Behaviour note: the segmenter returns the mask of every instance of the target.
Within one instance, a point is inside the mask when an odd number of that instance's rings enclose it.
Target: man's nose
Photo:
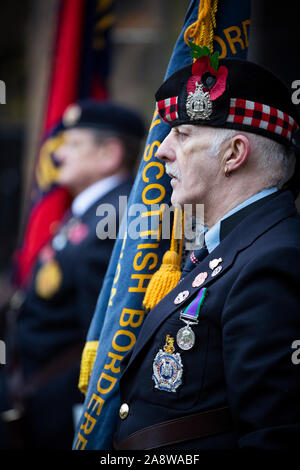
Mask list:
[[[172,136],[170,133],[163,141],[159,147],[156,153],[156,157],[165,162],[174,161],[176,157],[175,152],[174,146],[172,140]]]

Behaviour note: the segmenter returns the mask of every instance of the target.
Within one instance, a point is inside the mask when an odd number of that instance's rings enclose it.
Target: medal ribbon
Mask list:
[[[197,297],[189,304],[181,315],[180,317],[183,318],[193,320],[197,320],[200,312],[200,310],[204,302],[205,298],[207,294],[207,288],[202,288],[198,293]]]

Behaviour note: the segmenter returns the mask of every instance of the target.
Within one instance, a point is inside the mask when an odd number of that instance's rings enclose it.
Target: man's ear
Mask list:
[[[120,139],[114,137],[110,137],[102,144],[102,148],[98,151],[104,152],[104,158],[101,159],[101,163],[102,169],[105,169],[106,174],[112,174],[118,171],[122,167],[124,159],[124,148],[123,144]]]
[[[248,139],[245,135],[241,134],[237,134],[232,137],[228,146],[222,158],[222,167],[223,165],[225,175],[228,176],[235,171],[244,165],[247,161],[250,151],[250,144]]]

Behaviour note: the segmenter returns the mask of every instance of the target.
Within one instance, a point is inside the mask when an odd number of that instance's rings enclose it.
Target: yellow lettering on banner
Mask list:
[[[150,253],[146,254],[141,263],[142,264],[137,264],[137,260],[144,254],[142,252],[138,252],[135,256],[133,263],[133,266],[136,271],[140,271],[144,269],[146,267],[148,260],[153,260],[152,264],[148,267],[149,270],[153,269],[156,267],[158,260],[158,255],[155,253]]]
[[[99,415],[100,415],[101,410],[105,400],[101,398],[101,397],[94,393],[93,394],[88,405],[87,409],[90,409],[91,407],[92,402],[95,402],[94,406],[92,407],[92,411],[95,411],[96,409],[96,414]]]
[[[160,202],[164,197],[166,192],[164,187],[161,185],[156,183],[152,183],[152,184],[147,185],[144,189],[142,193],[142,200],[144,204],[155,204]],[[156,198],[154,199],[150,199],[146,198],[146,193],[151,189],[157,189],[160,191],[160,195]]]
[[[234,45],[235,43],[239,43],[241,46],[242,50],[246,49],[243,41],[241,37],[241,29],[237,26],[233,26],[225,29],[224,28],[224,33],[229,44],[231,50],[234,55],[235,53],[236,55],[237,51]],[[233,37],[231,36],[230,32],[236,32],[236,35]]]
[[[143,231],[140,232],[140,237],[149,237],[154,238],[159,241],[161,237],[161,232],[162,228],[160,224],[159,227],[159,228],[155,230],[151,230]]]
[[[232,26],[224,29],[223,32],[225,36],[231,50],[234,55],[238,52],[235,46],[235,43],[239,43],[241,47],[241,51],[248,47],[249,43],[248,36],[248,31],[247,27],[251,24],[250,18],[241,22],[241,27],[237,26]],[[215,35],[214,39],[220,47],[221,51],[219,57],[221,59],[227,57],[227,47],[226,43],[222,37]],[[243,39],[241,36],[243,31]]]
[[[85,423],[84,423],[79,427],[84,430],[84,434],[86,434],[86,435],[90,433],[94,427],[96,422],[96,419],[92,417],[89,413],[85,412],[84,415],[84,416],[86,419]],[[89,425],[90,422],[90,427]]]
[[[149,182],[149,178],[146,175],[147,172],[149,168],[153,167],[157,167],[159,169],[158,173],[155,177],[157,180],[161,178],[163,176],[164,172],[164,165],[161,163],[154,161],[149,163],[145,166],[145,167],[143,171],[143,181],[147,183]]]
[[[110,299],[109,300],[109,304],[107,305],[111,306],[113,305],[112,300],[115,295],[117,290],[115,289],[117,288],[112,288],[111,291]]]
[[[117,266],[115,278],[114,277],[113,285],[116,284],[119,278],[121,269],[121,263],[119,262]],[[117,291],[118,290],[114,287],[112,287],[108,304],[110,306],[114,305],[113,304],[112,300],[115,295]],[[121,250],[120,258],[123,258],[123,252],[125,245],[127,237],[127,233],[126,231],[124,238],[124,239]]]
[[[118,351],[121,352],[129,351],[135,343],[136,339],[135,335],[131,332],[126,330],[118,330],[114,336],[112,343],[113,348]],[[118,336],[128,336],[130,340],[130,343],[126,346],[121,346],[116,343],[116,338],[117,340]]]
[[[160,241],[161,231],[162,229],[161,224],[162,216],[164,209],[164,204],[162,204],[160,209],[143,212],[141,215],[142,218],[146,217],[159,216],[159,223],[158,228],[153,230],[141,231],[140,233],[140,237],[147,237],[155,238]]]
[[[161,119],[160,118],[156,119],[157,115],[158,117],[158,112],[159,111],[155,110],[151,124],[149,130],[149,134],[150,132],[155,126],[161,122]]]
[[[146,146],[143,158],[146,162],[150,160],[152,158],[155,146],[156,147],[157,147],[156,151],[160,145],[160,142],[158,141],[154,141],[151,145],[149,144]]]
[[[137,249],[148,249],[152,248],[154,249],[159,247],[159,244],[157,243],[154,243],[150,244],[139,244],[137,247]]]
[[[248,19],[249,20],[245,20],[242,22],[243,30],[245,38],[245,44],[247,48],[249,44],[248,38],[248,35],[247,26],[250,25],[250,20]]]
[[[78,433],[77,438],[78,439],[76,445],[75,450],[84,450],[85,447],[87,442],[87,438],[86,440],[80,433]]]
[[[121,361],[123,358],[123,356],[115,354],[111,352],[109,352],[108,355],[108,357],[112,358],[112,360],[108,365],[107,363],[104,367],[106,370],[110,369],[113,373],[117,373],[116,374],[120,372],[120,367],[115,367],[116,361]]]
[[[221,48],[221,52],[219,56],[220,59],[222,59],[226,57],[227,53],[227,48],[224,40],[220,37],[216,35],[214,37],[215,42],[216,41],[217,41]]]
[[[118,281],[120,274],[121,269],[121,265],[122,264],[118,263],[116,271],[116,274],[114,279],[114,283],[116,283]]]
[[[120,320],[120,325],[124,327],[129,326],[133,326],[131,327],[136,328],[141,325],[142,322],[145,314],[145,310],[137,310],[133,309],[123,308]],[[124,320],[126,315],[128,315],[128,320]],[[138,317],[136,321],[133,321],[134,317]]]
[[[128,292],[146,292],[147,286],[143,286],[145,280],[153,278],[152,277],[152,275],[142,274],[132,274],[131,277],[131,279],[139,279],[138,286],[136,287],[129,287]]]
[[[154,210],[143,212],[141,215],[141,217],[145,217],[160,216],[160,218],[161,220],[162,210],[160,209],[156,210]]]
[[[114,386],[117,380],[116,378],[110,376],[103,372],[102,372],[99,379],[97,383],[97,389],[99,393],[106,394],[110,392]],[[101,382],[103,379],[108,381],[110,384],[108,388],[105,388],[100,386]]]

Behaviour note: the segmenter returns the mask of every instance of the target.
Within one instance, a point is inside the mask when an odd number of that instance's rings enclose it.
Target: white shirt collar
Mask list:
[[[72,213],[75,217],[79,217],[83,215],[95,202],[104,196],[117,186],[124,180],[124,175],[116,174],[109,177],[103,179],[91,185],[75,197],[72,203]]]

